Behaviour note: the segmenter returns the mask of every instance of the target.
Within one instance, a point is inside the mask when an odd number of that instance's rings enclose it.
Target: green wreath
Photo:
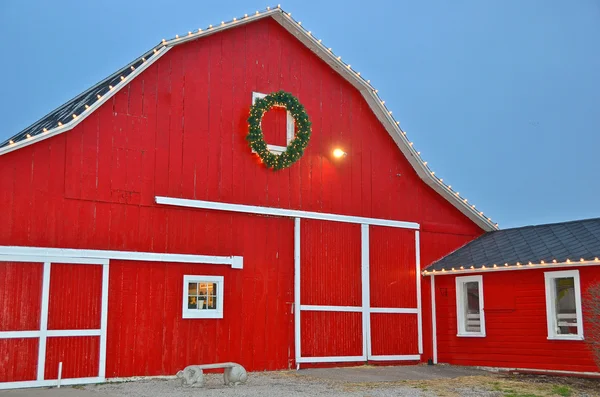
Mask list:
[[[311,123],[303,105],[299,102],[297,98],[285,91],[278,91],[256,101],[250,109],[250,115],[248,119],[249,127],[249,132],[246,138],[250,146],[258,155],[266,166],[275,170],[279,170],[290,166],[295,162],[300,159],[309,142],[311,131]],[[265,113],[275,106],[285,107],[291,114],[295,121],[297,131],[294,138],[288,145],[285,151],[278,155],[274,154],[269,151],[262,132],[261,125],[261,121]]]

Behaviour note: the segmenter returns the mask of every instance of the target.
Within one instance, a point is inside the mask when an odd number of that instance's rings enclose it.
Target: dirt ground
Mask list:
[[[375,397],[393,396],[416,397],[452,397],[456,396],[479,397],[600,397],[600,379],[585,379],[566,377],[552,377],[537,375],[516,375],[492,373],[462,367],[432,368],[415,366],[414,368],[398,367],[355,367],[350,370],[341,368],[314,372],[293,371],[250,373],[247,384],[234,387],[223,386],[221,374],[206,374],[206,387],[201,389],[182,387],[177,379],[150,379],[138,381],[46,389],[39,389],[0,391],[0,397],[140,397],[161,396],[178,397],[213,396],[255,396],[260,397],[283,396],[289,397],[300,396],[338,396]],[[360,370],[365,374],[357,374]],[[399,372],[394,377],[394,371]]]

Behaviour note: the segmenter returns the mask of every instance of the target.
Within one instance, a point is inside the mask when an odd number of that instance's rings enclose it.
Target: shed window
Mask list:
[[[548,329],[548,339],[558,339],[579,340],[583,339],[582,313],[579,274],[578,270],[546,272],[545,277],[546,299],[546,306]]]
[[[469,276],[467,277],[456,277],[456,284],[457,314],[457,324],[458,336],[477,337],[485,337],[485,323],[483,301],[483,293],[482,276]]]
[[[183,318],[223,318],[223,291],[224,281],[222,276],[207,276],[185,275],[183,289]]]

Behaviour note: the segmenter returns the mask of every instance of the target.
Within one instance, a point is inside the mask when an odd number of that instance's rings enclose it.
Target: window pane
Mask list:
[[[479,289],[478,282],[466,282],[463,287],[465,296],[464,295],[465,309],[465,330],[468,332],[481,332],[480,316],[479,295]]]
[[[197,300],[196,296],[189,296],[188,299],[188,309],[196,309],[197,307]]]
[[[555,289],[556,294],[555,298],[556,308],[556,330],[557,334],[577,334],[578,330],[575,295],[574,278],[572,277],[565,278],[558,278],[554,279]]]
[[[216,296],[212,295],[214,296],[209,296],[208,301],[208,308],[211,309],[217,309],[217,300]]]
[[[197,295],[197,285],[194,281],[193,283],[188,283],[188,295]]]

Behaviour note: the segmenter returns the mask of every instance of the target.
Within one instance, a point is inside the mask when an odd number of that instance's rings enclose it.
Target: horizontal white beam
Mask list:
[[[101,336],[101,329],[74,329],[72,330],[48,330],[45,334],[49,337],[70,337],[93,336]],[[9,339],[32,338],[36,338],[41,336],[41,331],[33,330],[31,331],[4,331],[0,332],[0,339]]]
[[[371,356],[369,357],[369,361],[419,361],[421,357],[417,354],[415,355],[379,355]]]
[[[34,381],[4,382],[0,382],[0,390],[15,389],[24,388],[41,387],[58,386],[58,380],[36,380]],[[67,385],[78,385],[87,384],[102,383],[106,380],[104,378],[96,377],[90,377],[88,378],[83,378],[61,379],[60,386]]]
[[[348,362],[357,362],[366,361],[366,356],[329,356],[327,357],[302,357],[298,359],[298,363],[327,363]]]
[[[48,330],[46,334],[49,337],[67,337],[74,336],[72,337],[89,336],[100,336],[103,330],[97,329],[78,329],[76,330]]]
[[[301,305],[300,308],[303,311],[315,311],[338,312],[362,312],[362,307],[342,306],[331,306],[309,305]]]
[[[411,222],[362,217],[296,210],[257,206],[234,204],[197,200],[174,198],[170,197],[156,196],[156,203],[161,204],[182,207],[217,210],[243,213],[298,218],[322,220],[348,223],[373,225],[412,229],[419,229],[419,224]]]
[[[418,314],[419,310],[416,308],[385,308],[374,307],[370,308],[370,313],[378,313],[399,314]]]
[[[500,265],[496,267],[491,267],[471,269],[456,269],[454,270],[448,269],[444,271],[438,269],[436,272],[430,271],[423,271],[423,276],[441,276],[461,274],[473,274],[506,271],[533,270],[540,269],[574,267],[595,266],[600,266],[600,261],[574,261],[568,262],[537,264],[528,265],[530,264],[521,264],[520,266],[512,265],[508,266]]]
[[[218,256],[144,252],[100,250],[72,249],[62,248],[27,247],[19,246],[0,246],[0,261],[18,261],[23,262],[30,261],[66,263],[99,264],[108,264],[109,259],[136,261],[161,262],[188,263],[230,265],[234,269],[243,269],[243,257],[239,256]]]
[[[57,256],[18,255],[4,254],[2,252],[2,247],[0,247],[0,262],[20,262],[43,263],[49,262],[52,263],[78,264],[101,265],[108,264],[109,259],[83,258],[72,258]]]
[[[0,333],[0,339],[12,339],[31,338],[35,338],[40,337],[41,332],[39,331],[3,331],[1,332]]]

